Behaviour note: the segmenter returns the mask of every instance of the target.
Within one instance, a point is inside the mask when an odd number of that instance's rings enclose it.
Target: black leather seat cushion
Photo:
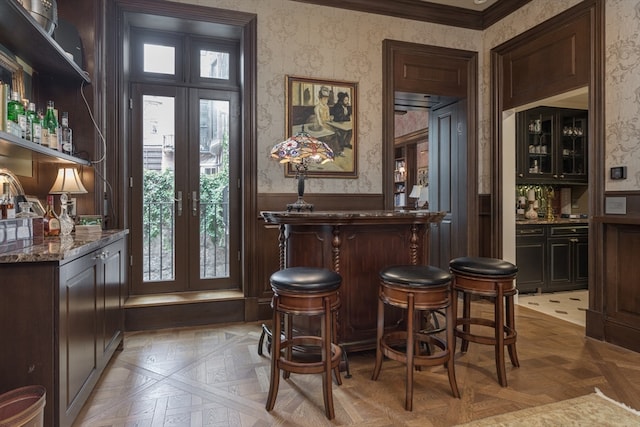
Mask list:
[[[486,276],[511,276],[516,274],[518,270],[517,266],[509,262],[500,259],[481,257],[460,257],[450,261],[450,267],[451,271],[469,275]]]
[[[445,284],[451,281],[451,274],[438,268],[432,266],[416,265],[398,265],[388,267],[380,271],[379,277],[386,282],[395,283],[407,286],[418,287],[423,287],[441,285]]]
[[[272,288],[276,289],[300,292],[318,292],[335,290],[339,288],[343,278],[337,273],[327,269],[310,267],[291,267],[276,272],[271,275],[270,280]]]

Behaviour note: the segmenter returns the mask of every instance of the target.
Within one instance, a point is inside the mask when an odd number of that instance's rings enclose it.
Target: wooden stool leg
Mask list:
[[[498,290],[495,299],[494,311],[495,323],[495,360],[499,382],[502,387],[506,387],[507,385],[506,373],[504,359],[504,338],[505,334],[504,325],[504,305],[503,284],[498,282],[497,286]]]
[[[285,340],[293,340],[293,324],[292,315],[288,314],[284,314],[285,332]],[[288,346],[285,350],[285,356],[286,360],[291,361],[293,356],[293,346]],[[287,371],[288,370],[283,370],[283,379],[289,379],[291,372]]]
[[[372,376],[372,380],[377,380],[381,369],[383,358],[381,342],[384,330],[384,304],[383,300],[379,296],[378,301],[377,328],[376,341],[376,360],[374,370]]]
[[[407,335],[406,350],[406,387],[405,410],[412,411],[413,389],[414,365],[414,302],[414,293],[408,293],[407,322],[407,327],[406,331]]]
[[[507,326],[510,330],[512,334],[516,334],[515,324],[514,301],[514,297],[508,295],[506,305],[506,318]],[[510,359],[513,366],[518,367],[520,366],[517,355],[516,346],[515,340],[513,343],[508,345],[508,350]]]
[[[454,310],[455,312],[454,304],[458,302],[454,298],[446,309],[446,330],[447,350],[449,354],[449,357],[445,365],[448,373],[449,382],[451,387],[453,396],[460,399],[460,394],[457,385],[455,373],[455,360],[454,360],[456,344],[455,343],[455,319]]]
[[[331,342],[338,342],[337,323],[336,316],[335,312],[331,313],[332,337]],[[334,369],[334,374],[337,385],[342,385],[342,381],[340,371],[340,365],[338,364]],[[343,352],[343,357],[346,362],[346,353]],[[349,371],[347,367],[347,375],[349,375]]]
[[[271,411],[275,404],[279,386],[279,377],[280,375],[278,361],[281,351],[281,316],[278,310],[278,298],[276,294],[274,297],[273,311],[274,309],[273,320],[272,347],[271,356],[271,365],[270,386],[266,406],[266,411]]]
[[[323,340],[321,349],[322,361],[324,363],[323,380],[323,395],[326,415],[329,420],[335,418],[332,394],[332,369],[331,365],[332,353],[331,345],[332,339],[332,322],[331,303],[329,298],[325,297],[323,302],[324,304],[324,314],[322,315],[321,334]]]
[[[471,318],[471,298],[469,293],[463,291],[463,319],[467,319]],[[463,338],[461,345],[461,352],[466,353],[468,349],[469,345],[469,341]],[[463,330],[465,334],[469,334],[470,330],[470,323],[464,323],[463,326]]]

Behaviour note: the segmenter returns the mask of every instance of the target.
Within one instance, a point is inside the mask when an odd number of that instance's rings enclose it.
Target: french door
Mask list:
[[[239,134],[238,93],[233,91],[206,89],[174,85],[133,83],[131,87],[132,173],[130,185],[132,200],[131,224],[133,285],[135,293],[154,293],[199,290],[232,289],[240,288],[240,244],[241,230],[239,170]]]

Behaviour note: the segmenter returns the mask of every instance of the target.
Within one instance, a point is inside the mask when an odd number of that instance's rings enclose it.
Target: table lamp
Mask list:
[[[70,167],[63,167],[59,169],[55,182],[48,193],[53,194],[60,194],[61,210],[61,229],[63,235],[69,235],[73,227],[73,221],[68,216],[67,210],[68,194],[83,194],[88,192],[82,183],[76,168]],[[64,221],[71,221],[71,227],[67,224],[65,228],[62,223]]]
[[[311,136],[303,130],[302,131],[284,141],[277,144],[271,149],[270,157],[282,163],[291,163],[296,171],[296,177],[298,181],[298,198],[296,202],[287,204],[287,211],[295,210],[299,211],[306,210],[313,210],[313,204],[303,201],[305,175],[310,162],[323,164],[334,160],[334,154],[330,147],[325,143]]]
[[[415,209],[419,208],[419,200],[421,193],[422,187],[423,189],[422,185],[414,185],[412,188],[411,192],[408,197],[416,199],[415,204]]]

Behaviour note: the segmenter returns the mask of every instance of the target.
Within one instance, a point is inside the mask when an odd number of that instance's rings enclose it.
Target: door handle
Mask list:
[[[199,201],[198,196],[198,192],[197,191],[193,191],[192,194],[192,214],[193,216],[197,216],[198,212],[198,203]]]
[[[183,206],[182,201],[182,191],[177,191],[177,196],[174,200],[176,203],[176,208],[177,216],[182,216]]]

